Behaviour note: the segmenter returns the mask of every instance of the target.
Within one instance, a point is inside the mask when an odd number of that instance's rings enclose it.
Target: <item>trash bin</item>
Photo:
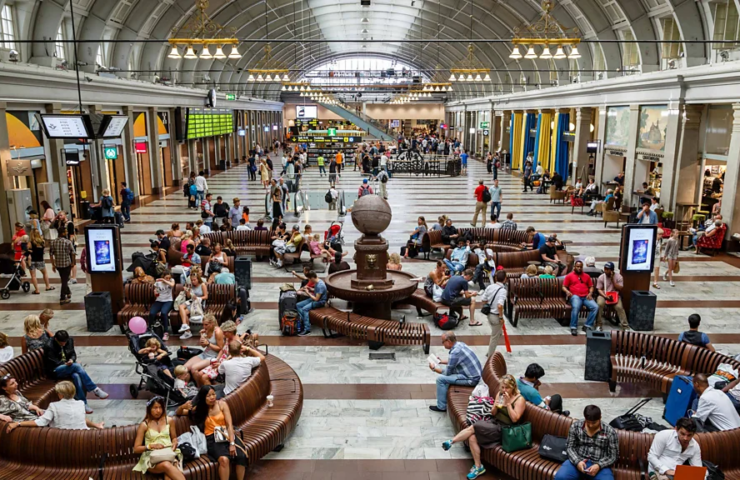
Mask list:
[[[106,332],[112,328],[114,324],[110,292],[92,292],[85,296],[85,309],[88,331],[93,332]]]
[[[226,170],[226,160],[220,160],[219,163],[219,169],[222,170]]]
[[[234,273],[237,285],[246,289],[251,290],[251,284],[252,262],[250,257],[246,256],[239,256],[235,258],[234,265],[235,271]]]
[[[80,201],[80,215],[81,219],[85,220],[89,220],[91,217],[90,206],[90,202],[86,201]]]
[[[653,331],[654,327],[654,320],[657,303],[657,296],[653,293],[649,291],[642,291],[637,290],[632,291],[628,321],[631,328],[636,331]]]
[[[610,381],[612,370],[610,358],[611,348],[611,332],[601,332],[590,329],[587,332],[586,345],[587,349],[586,354],[584,379],[591,381]]]

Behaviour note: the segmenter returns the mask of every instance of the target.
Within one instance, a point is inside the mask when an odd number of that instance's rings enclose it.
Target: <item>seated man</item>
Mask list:
[[[464,244],[460,244],[452,251],[450,260],[444,259],[444,262],[453,274],[458,274],[466,268],[470,251],[469,241]]]
[[[323,280],[319,280],[315,271],[311,271],[306,275],[308,282],[305,286],[298,290],[298,295],[302,294],[310,297],[298,303],[297,308],[301,323],[298,335],[302,336],[309,335],[311,327],[309,316],[309,310],[323,307],[326,303],[328,296],[328,291],[326,285]]]
[[[526,228],[526,232],[531,238],[531,244],[532,250],[538,250],[546,244],[547,238],[544,234],[537,232],[534,226],[530,226]],[[522,247],[526,249],[530,245],[526,243],[522,243]]]
[[[221,285],[235,285],[235,275],[229,271],[228,267],[222,267],[220,272],[213,272],[210,276],[208,283],[212,284]]]
[[[436,394],[437,404],[429,407],[430,410],[437,412],[445,412],[447,408],[447,393],[450,385],[475,386],[480,381],[482,369],[480,362],[475,354],[465,343],[457,341],[455,333],[451,331],[442,333],[442,345],[450,352],[448,361],[441,360],[438,365],[430,363],[429,368],[440,375],[436,381]]]
[[[541,384],[540,380],[545,374],[544,370],[538,363],[533,363],[527,367],[524,377],[520,377],[517,381],[517,385],[520,393],[527,401],[537,406],[568,417],[571,412],[562,410],[562,397],[558,394],[542,398],[538,390]]]
[[[584,273],[588,274],[594,282],[601,276],[602,270],[596,267],[596,260],[594,256],[589,256],[584,259],[584,267],[583,269]]]
[[[451,245],[453,248],[456,246],[459,235],[457,229],[452,224],[452,220],[448,218],[442,230],[442,239],[443,243]]]
[[[194,252],[201,257],[210,257],[213,253],[210,247],[211,243],[210,238],[205,237],[195,249]]]
[[[483,324],[475,320],[475,297],[477,293],[468,291],[469,287],[469,283],[472,279],[474,273],[472,269],[466,269],[461,276],[454,276],[448,280],[441,297],[441,304],[451,307],[450,311],[458,310],[459,312],[465,306],[469,306],[469,326],[479,326]],[[464,315],[461,320],[467,319]]]
[[[696,426],[690,418],[679,418],[676,424],[675,430],[664,430],[655,434],[648,456],[648,471],[651,480],[672,480],[677,466],[687,464],[698,467],[702,467],[701,450],[697,441],[693,438],[696,432]]]
[[[584,410],[584,420],[574,421],[570,428],[567,440],[567,451],[568,459],[563,464],[555,476],[555,480],[610,480],[614,478],[611,468],[618,458],[619,448],[619,441],[616,431],[610,426],[601,422],[601,411],[599,407],[594,405],[587,405]]]
[[[555,237],[551,236],[546,239],[544,244],[539,247],[539,251],[541,260],[543,266],[550,266],[553,268],[556,277],[560,275],[561,270],[565,270],[565,265],[560,260],[557,254],[557,249],[555,245]]]
[[[574,271],[570,273],[565,277],[563,285],[563,290],[572,308],[571,315],[570,329],[573,336],[577,336],[578,316],[583,305],[587,307],[589,312],[586,323],[583,328],[583,331],[593,328],[598,311],[598,305],[593,299],[593,293],[594,287],[590,276],[583,272],[583,263],[579,260],[574,263]]]
[[[252,373],[253,369],[258,367],[265,358],[263,354],[257,350],[242,345],[241,341],[234,340],[228,344],[229,352],[229,357],[219,365],[218,372],[223,375],[225,379],[223,392],[224,396],[229,394],[238,388],[248,380]],[[244,353],[248,354],[245,357]]]
[[[706,348],[713,352],[716,351],[711,342],[707,334],[699,331],[699,327],[701,322],[701,318],[699,314],[691,314],[688,319],[689,327],[690,327],[689,331],[682,332],[678,337],[678,341],[684,342],[704,348]]]
[[[711,432],[722,431],[740,428],[740,416],[736,410],[732,402],[725,393],[710,386],[705,374],[698,374],[694,376],[693,383],[694,389],[699,396],[698,401],[695,401],[696,408],[692,418],[696,425],[699,432]]]
[[[514,217],[513,213],[509,213],[507,214],[507,218],[502,224],[502,228],[508,229],[517,230],[518,226],[516,222],[514,221]]]
[[[248,226],[245,218],[241,218],[240,217],[238,226],[236,227],[236,231],[248,231],[252,229]]]
[[[613,196],[613,191],[612,189],[608,189],[605,197],[603,200],[599,200],[595,198],[592,200],[589,212],[586,214],[593,217],[596,213],[595,210],[596,206],[603,203],[607,203],[614,195]]]
[[[604,266],[604,273],[599,276],[596,283],[596,288],[598,293],[597,302],[599,309],[598,319],[596,323],[596,327],[597,331],[603,331],[603,325],[604,313],[607,303],[607,296],[614,296],[616,293],[617,302],[612,305],[616,312],[620,322],[620,327],[624,330],[628,330],[629,326],[620,294],[624,286],[624,280],[620,273],[615,272],[613,262],[607,262]]]
[[[49,377],[54,379],[63,380],[70,379],[74,384],[76,388],[76,392],[75,399],[85,402],[85,410],[87,414],[94,413],[92,409],[87,403],[87,392],[93,392],[98,398],[103,399],[107,398],[108,394],[98,387],[90,378],[84,369],[76,361],[77,357],[74,347],[74,341],[69,335],[66,330],[59,330],[55,334],[44,347],[44,360],[45,368]]]
[[[563,179],[561,175],[556,171],[552,176],[551,180],[551,184],[555,187],[556,190],[562,190],[563,186]]]

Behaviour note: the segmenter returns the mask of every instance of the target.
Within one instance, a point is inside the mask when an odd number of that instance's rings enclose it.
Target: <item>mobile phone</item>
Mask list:
[[[593,462],[590,460],[586,460],[585,465],[584,471],[585,470],[586,470],[593,466]]]

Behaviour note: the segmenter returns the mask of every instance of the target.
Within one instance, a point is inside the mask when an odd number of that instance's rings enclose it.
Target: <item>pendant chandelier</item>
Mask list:
[[[235,37],[236,29],[223,27],[211,19],[206,12],[209,5],[209,0],[195,0],[195,12],[188,22],[176,32],[180,38],[172,38],[167,41],[172,47],[167,58],[174,59],[202,59],[206,60],[215,59],[239,59],[243,56],[238,51],[239,40]],[[195,51],[193,45],[201,45],[202,49],[199,56]],[[227,45],[232,46],[228,56],[223,49]],[[214,44],[217,50],[212,54],[210,49]],[[185,49],[185,55],[180,54],[180,48]]]
[[[271,47],[267,44],[265,47],[265,55],[257,64],[258,68],[252,68],[248,69],[249,75],[246,82],[289,82],[290,80],[288,74],[290,70],[280,63],[274,61],[271,57]]]
[[[448,82],[490,82],[491,80],[489,68],[485,68],[480,65],[475,55],[475,48],[472,43],[468,45],[468,56],[456,67],[450,69],[451,74]]]
[[[554,7],[554,0],[547,0],[542,3],[543,13],[540,19],[535,23],[522,28],[518,27],[514,29],[515,36],[512,40],[513,48],[509,58],[517,60],[522,59],[541,59],[546,60],[575,59],[582,58],[577,48],[581,41],[578,27],[568,28],[563,27],[550,13]],[[534,46],[543,46],[542,52],[538,54]],[[564,47],[570,47],[570,53],[566,54]],[[526,51],[523,55],[521,50]],[[554,49],[554,54],[550,49]]]

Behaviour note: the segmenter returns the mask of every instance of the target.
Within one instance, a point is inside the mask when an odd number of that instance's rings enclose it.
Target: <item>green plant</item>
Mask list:
[[[674,212],[672,212],[664,211],[662,214],[662,218],[665,219],[672,219],[674,216]]]

